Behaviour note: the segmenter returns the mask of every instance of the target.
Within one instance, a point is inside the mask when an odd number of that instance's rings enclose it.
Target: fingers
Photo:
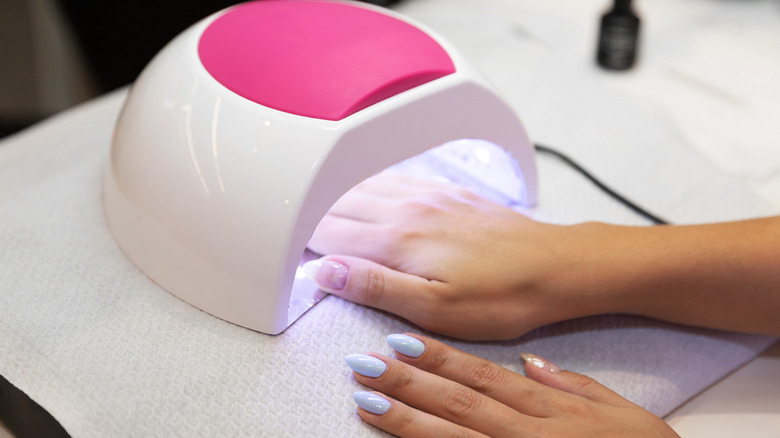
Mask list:
[[[363,420],[392,434],[403,437],[452,436],[532,437],[545,436],[588,437],[597,436],[640,436],[679,437],[659,418],[624,399],[586,376],[566,371],[537,356],[526,354],[521,355],[526,364],[528,378],[500,367],[485,367],[490,363],[423,336],[405,334],[389,335],[386,342],[397,352],[398,360],[376,354],[347,355],[347,362],[354,372],[354,379],[378,392],[357,391],[354,396]],[[542,415],[529,414],[535,406],[541,406]],[[522,392],[528,387],[538,390],[535,396]],[[520,403],[509,394],[519,389]],[[480,369],[484,369],[489,378],[480,377]]]
[[[386,227],[382,225],[328,214],[321,221],[308,243],[307,247],[318,254],[345,254],[366,259],[370,259],[386,265],[391,252],[388,243]]]
[[[427,190],[433,189],[452,188],[451,183],[416,177],[396,171],[390,170],[385,171],[365,180],[354,187],[352,191],[359,191],[381,197],[394,198],[402,198],[415,195]]]
[[[393,270],[377,263],[359,258],[347,256],[330,256],[308,262],[303,267],[306,275],[316,281],[322,290],[356,303],[388,311],[416,323],[425,322],[437,306],[436,289],[442,285],[440,282]],[[408,304],[415,303],[414,307]]]
[[[559,403],[550,399],[556,394],[551,394],[547,387],[487,360],[465,353],[443,343],[422,336],[405,334],[389,336],[387,341],[398,354],[398,359],[415,367],[461,384],[479,393],[487,396],[525,414],[541,417],[548,415],[552,406]],[[405,340],[410,343],[409,338],[419,341],[418,351],[425,350],[419,354],[397,340]]]
[[[380,197],[360,191],[353,190],[348,192],[336,201],[328,211],[328,215],[352,219],[356,221],[371,222],[376,222],[387,216],[395,207],[394,200]]]
[[[386,221],[396,211],[403,200],[435,198],[435,195],[455,197],[462,201],[473,199],[475,195],[471,192],[457,185],[418,178],[390,171],[386,171],[365,180],[354,187],[337,200],[329,210],[327,214],[363,222],[379,222]]]
[[[634,404],[595,380],[587,376],[573,372],[561,370],[558,366],[538,356],[521,352],[521,357],[525,363],[525,368],[527,377],[547,386],[592,400],[618,406],[634,406]]]
[[[399,401],[390,399],[378,392],[357,391],[353,397],[359,408],[359,415],[365,421],[374,426],[398,436],[410,436],[422,438],[456,437],[477,438],[485,437],[485,435],[430,414],[411,407]]]
[[[415,421],[426,421],[424,413],[438,417],[456,425],[490,436],[516,436],[522,424],[526,430],[532,429],[531,424],[535,420],[493,399],[455,382],[427,372],[393,359],[378,355],[349,355],[346,360],[355,373],[355,378],[361,383],[405,403],[420,413],[411,413],[400,407],[398,413],[407,417],[397,425],[387,426],[400,428]],[[388,413],[397,406],[392,405]],[[398,430],[387,430],[397,434]]]
[[[332,205],[324,219],[333,216],[360,222],[367,222],[371,223],[378,222],[383,218],[387,218],[393,210],[397,208],[396,200],[410,196],[421,189],[402,175],[391,172],[382,172],[358,184],[343,195]]]

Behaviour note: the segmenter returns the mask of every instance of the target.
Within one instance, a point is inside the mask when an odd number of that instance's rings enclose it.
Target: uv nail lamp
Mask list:
[[[298,270],[310,235],[332,204],[355,184],[395,163],[452,140],[478,138],[501,146],[516,158],[518,176],[523,182],[518,198],[526,205],[536,202],[536,174],[533,151],[520,120],[502,99],[446,42],[399,15],[377,7],[352,2],[303,0],[268,0],[241,4],[210,16],[179,35],[154,58],[132,86],[114,132],[109,163],[104,179],[104,208],[111,234],[131,261],[159,285],[190,304],[227,321],[268,334],[279,334],[322,297],[322,292]]]

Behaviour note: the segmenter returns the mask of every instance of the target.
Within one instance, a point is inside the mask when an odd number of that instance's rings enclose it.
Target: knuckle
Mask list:
[[[415,221],[411,221],[408,223],[399,223],[392,227],[390,231],[391,235],[391,240],[398,243],[399,246],[403,248],[411,242],[419,239],[423,234],[420,230],[415,228]]]
[[[365,303],[369,305],[375,305],[381,301],[385,291],[385,277],[380,267],[372,266],[368,268],[366,273],[365,284],[363,292]]]
[[[433,351],[429,351],[425,357],[427,362],[426,366],[426,370],[434,374],[439,374],[441,370],[447,366],[449,362],[449,355],[443,354]],[[436,354],[429,354],[434,353]]]
[[[379,240],[377,250],[389,257],[396,258],[401,254],[415,242],[420,239],[423,235],[421,231],[415,227],[415,221],[411,220],[407,221],[403,220],[397,222],[389,223],[384,226],[381,232],[383,236]]]
[[[451,431],[444,436],[450,438],[473,438],[481,436],[474,431],[468,429],[462,428],[458,428]]]
[[[415,378],[413,369],[409,367],[400,367],[394,374],[393,380],[392,384],[395,391],[399,393],[403,393],[407,388],[413,387]]]
[[[411,436],[416,430],[416,417],[411,409],[404,409],[402,412],[395,420],[392,428],[394,433],[400,436]]]
[[[445,370],[450,364],[452,359],[447,350],[447,346],[439,342],[429,339],[425,344],[425,354],[418,359],[420,362],[415,366],[429,373],[442,376]]]
[[[399,206],[398,213],[398,219],[403,223],[407,224],[412,228],[419,224],[434,221],[442,215],[446,210],[446,203],[440,196],[427,194],[421,196],[408,198],[402,201]]]
[[[483,394],[489,394],[502,387],[506,381],[506,374],[503,368],[495,364],[488,362],[480,362],[474,365],[472,372],[468,374],[471,376],[471,381],[469,385],[471,388]]]
[[[576,393],[587,395],[598,394],[602,389],[603,391],[603,386],[595,380],[589,377],[579,374],[578,374],[571,379],[570,383],[574,388]]]
[[[413,216],[422,215],[427,215],[435,211],[437,209],[435,207],[428,198],[432,198],[429,196],[425,198],[412,198],[406,199],[403,203],[403,208],[409,213]]]
[[[459,386],[450,390],[444,397],[444,409],[448,416],[456,422],[467,419],[477,414],[481,404],[481,395],[467,387]]]
[[[592,418],[595,414],[593,404],[589,403],[582,403],[580,399],[567,398],[566,400],[561,402],[557,409],[564,415],[570,418]]]
[[[456,186],[453,190],[454,194],[458,197],[468,200],[479,199],[479,198],[473,191],[466,188],[462,186]]]

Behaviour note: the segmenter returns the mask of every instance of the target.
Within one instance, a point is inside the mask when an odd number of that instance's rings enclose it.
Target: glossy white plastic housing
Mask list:
[[[452,140],[466,138],[483,138],[508,150],[518,162],[524,184],[519,198],[528,206],[536,202],[536,172],[532,146],[516,114],[476,72],[442,39],[432,35],[450,55],[458,71],[375,104],[336,122],[294,115],[258,105],[226,89],[209,75],[200,62],[197,53],[198,38],[218,13],[191,27],[165,47],[146,68],[131,89],[115,129],[109,162],[104,180],[104,207],[109,227],[118,245],[135,265],[163,288],[189,303],[213,315],[251,329],[270,334],[281,333],[322,296],[313,283],[295,279],[306,245],[319,221],[338,198],[357,183],[395,163]]]

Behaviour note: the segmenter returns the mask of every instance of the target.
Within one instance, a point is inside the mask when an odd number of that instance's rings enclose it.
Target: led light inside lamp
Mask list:
[[[459,139],[444,144],[393,166],[396,170],[415,176],[453,183],[467,188],[494,202],[510,207],[524,204],[522,199],[523,185],[518,164],[504,149],[490,142],[479,139]]]
[[[477,187],[494,200],[532,205],[536,198],[536,173],[532,148],[522,125],[508,105],[493,90],[448,44],[401,16],[376,7],[348,2],[305,0],[267,0],[242,4],[210,16],[178,36],[153,59],[132,87],[115,129],[104,184],[104,209],[111,234],[130,260],[160,286],[196,307],[231,322],[264,333],[279,334],[322,297],[315,285],[296,272],[301,263],[313,255],[304,249],[319,220],[341,195],[368,176],[438,145],[445,145],[399,165]],[[493,160],[495,144],[509,152],[517,161]],[[484,139],[469,153],[460,139]],[[509,170],[506,178],[485,179],[484,175],[498,175],[495,165]]]
[[[447,143],[391,166],[393,170],[416,177],[454,184],[464,187],[494,202],[510,207],[524,205],[520,196],[523,182],[519,177],[517,162],[503,149],[487,141],[476,139],[462,139]],[[306,249],[296,270],[291,297],[289,312],[290,317],[296,319],[325,296],[312,279],[306,275],[302,268],[303,264],[320,256]]]

